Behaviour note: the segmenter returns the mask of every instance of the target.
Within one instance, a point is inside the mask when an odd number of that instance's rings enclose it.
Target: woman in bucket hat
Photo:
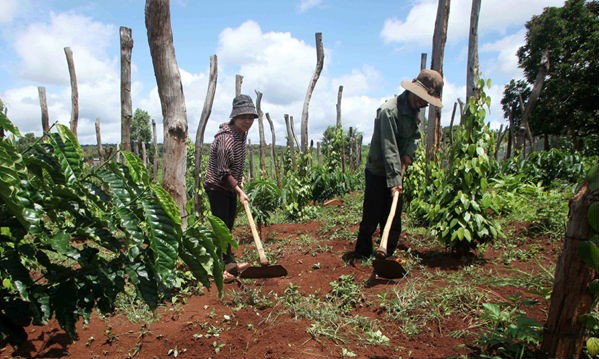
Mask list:
[[[419,74],[413,81],[401,81],[401,86],[406,90],[400,95],[388,100],[377,109],[373,133],[365,170],[366,184],[363,205],[363,212],[354,253],[349,253],[349,261],[366,259],[372,255],[373,251],[372,236],[379,224],[382,230],[391,207],[392,193],[397,192],[402,193],[403,180],[402,175],[402,165],[409,166],[414,159],[416,148],[416,139],[420,138],[418,127],[418,111],[430,104],[438,107],[442,106],[440,95],[443,85],[443,78],[437,71],[424,69]],[[401,195],[389,235],[386,257],[392,256],[397,246],[401,230],[401,216],[403,201]]]
[[[237,195],[240,201],[249,200],[242,187],[243,172],[246,154],[246,144],[247,134],[258,114],[250,96],[241,94],[234,98],[229,122],[221,124],[210,147],[210,152],[204,186],[206,190],[210,204],[212,214],[220,218],[232,231],[237,209]],[[222,258],[225,264],[224,279],[225,283],[231,283],[237,274],[248,267],[248,263],[236,263],[230,244]]]

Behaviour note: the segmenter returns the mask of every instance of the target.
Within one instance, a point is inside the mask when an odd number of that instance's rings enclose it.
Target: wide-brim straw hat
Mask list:
[[[241,94],[237,96],[233,99],[232,106],[232,111],[229,117],[232,119],[238,116],[243,115],[250,114],[257,118],[258,114],[255,107],[253,102],[250,96]]]
[[[402,81],[401,86],[405,89],[411,92],[432,105],[440,108],[442,107],[441,92],[443,85],[443,79],[439,72],[434,70],[422,69],[416,79],[409,81]]]

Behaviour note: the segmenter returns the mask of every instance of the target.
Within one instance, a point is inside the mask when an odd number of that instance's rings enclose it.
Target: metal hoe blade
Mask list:
[[[280,265],[266,265],[268,266],[249,267],[240,273],[240,278],[270,278],[286,276],[288,271]]]
[[[373,261],[373,266],[375,274],[380,277],[390,279],[394,279],[403,277],[406,273],[406,271],[400,263],[395,260],[391,258],[387,259],[378,259],[378,258]]]

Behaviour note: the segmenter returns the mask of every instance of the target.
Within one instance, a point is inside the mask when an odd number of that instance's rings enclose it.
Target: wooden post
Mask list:
[[[355,169],[354,164],[353,147],[354,137],[355,135],[351,126],[349,129],[349,147],[348,145],[349,152],[348,157],[349,155],[349,164],[350,172],[354,172]]]
[[[466,103],[468,103],[470,97],[475,95],[478,69],[479,65],[478,60],[478,24],[481,2],[481,0],[473,0],[472,3],[470,23],[469,45],[468,52],[467,78],[466,83],[467,88],[466,99]]]
[[[254,159],[253,148],[251,145],[251,141],[252,140],[248,139],[247,146],[247,150],[249,158],[248,164],[249,166],[248,175],[248,179],[250,179],[250,180],[254,178]]]
[[[95,123],[95,127],[97,144],[97,149],[100,161],[100,164],[103,163],[104,158],[104,154],[102,146],[101,134],[100,127],[100,118],[96,117]]]
[[[147,0],[145,10],[145,22],[147,30],[148,39],[161,105],[164,122],[164,166],[163,187],[170,193],[178,207],[182,218],[182,229],[185,230],[187,225],[187,216],[186,203],[187,199],[186,178],[186,168],[187,150],[186,143],[188,132],[186,109],[182,83],[175,55],[172,29],[170,19],[169,0]]]
[[[77,80],[74,63],[72,50],[68,47],[65,47],[64,50],[66,56],[70,78],[71,90],[72,111],[71,112],[70,128],[73,133],[75,137],[77,137],[78,117],[79,113],[78,104],[78,93]]]
[[[419,112],[418,117],[420,122],[419,125],[419,129],[422,134],[426,133],[425,132],[426,122],[425,113],[426,115],[426,108],[423,108],[419,110]],[[420,70],[422,70],[426,68],[427,60],[427,53],[421,53],[421,59]]]
[[[265,160],[266,152],[266,144],[264,132],[263,117],[263,113],[261,109],[261,104],[262,94],[259,90],[255,90],[256,96],[256,107],[258,115],[259,135],[260,144],[259,148],[260,166],[260,172],[262,177],[264,178],[267,176],[266,169],[266,158]]]
[[[243,81],[243,76],[238,74],[237,74],[235,80],[235,95],[236,97],[240,95]]]
[[[131,151],[131,136],[132,110],[131,87],[131,55],[133,46],[132,31],[130,28],[120,26],[120,33],[121,65],[121,87],[120,91],[121,101],[121,145],[123,150]]]
[[[321,161],[321,143],[319,142],[317,142],[317,161],[320,165]]]
[[[449,141],[450,145],[453,145],[453,124],[455,116],[457,106],[457,102],[454,102],[453,111],[452,109],[452,114],[449,127]]]
[[[159,160],[158,158],[157,141],[157,137],[156,122],[153,118],[152,120],[153,140],[153,179],[155,180],[157,179],[158,169],[158,164]]]
[[[545,358],[580,358],[584,347],[585,329],[580,319],[581,315],[589,313],[592,308],[593,298],[588,285],[597,277],[597,273],[581,260],[580,249],[580,244],[590,238],[591,229],[588,218],[589,206],[599,201],[599,190],[590,190],[589,184],[586,180],[582,187],[569,202],[569,212],[562,252],[559,258],[555,271],[554,283],[548,316],[544,326],[543,342],[541,348]]]
[[[322,41],[322,33],[319,32],[315,34],[316,41],[317,59],[316,68],[308,88],[305,99],[302,112],[301,123],[301,146],[300,148],[303,153],[306,153],[308,149],[308,113],[309,103],[314,89],[323,67],[324,61],[324,53]]]
[[[202,159],[204,135],[206,126],[211,113],[217,84],[218,70],[217,55],[212,55],[210,58],[210,72],[207,92],[199,122],[196,134],[195,143],[195,154],[194,158],[195,170],[194,174],[195,184],[195,198],[194,196],[195,209],[197,213],[202,213],[202,209],[201,207],[202,201],[198,190],[202,184],[201,182],[202,166]]]
[[[47,102],[45,87],[39,86],[38,88],[38,92],[41,110],[41,117],[43,133],[43,141],[46,141],[48,137],[47,138],[47,134],[49,131],[49,118]]]
[[[143,163],[146,168],[148,167],[148,161],[146,147],[146,143],[142,141],[141,143],[142,155],[142,159]]]
[[[540,96],[540,93],[543,87],[544,79],[546,75],[549,70],[549,56],[547,48],[543,53],[541,61],[533,87],[526,106],[523,106],[524,110],[522,117],[521,124],[526,129],[526,133],[531,146],[531,152],[535,151],[534,150],[534,146],[532,132],[528,120],[533,109]],[[522,101],[521,96],[520,97],[520,101]]]
[[[280,170],[276,154],[276,138],[273,121],[272,121],[268,112],[265,115],[270,127],[272,139],[271,148],[271,157],[274,167],[275,175],[279,189],[281,187]]]
[[[443,76],[443,64],[444,50],[447,37],[447,30],[450,5],[450,0],[438,0],[438,6],[434,33],[433,38],[433,47],[431,59],[431,69],[437,71]],[[429,105],[428,119],[426,155],[427,162],[435,161],[437,151],[439,146],[440,132],[440,109],[434,106]],[[439,95],[442,96],[442,88]]]
[[[291,117],[287,114],[285,114],[284,117],[286,125],[287,131],[287,145],[290,157],[291,157],[292,163],[292,164],[294,171],[297,169],[296,166],[295,151],[294,144],[293,140],[294,136],[292,128],[292,117]]]
[[[338,89],[338,94],[337,98],[336,111],[337,116],[336,117],[336,126],[339,127],[337,128],[342,127],[341,110],[341,103],[343,90],[343,86],[341,84]]]

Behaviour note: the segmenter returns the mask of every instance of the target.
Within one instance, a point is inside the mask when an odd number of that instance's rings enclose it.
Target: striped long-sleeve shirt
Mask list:
[[[236,185],[242,181],[246,151],[245,143],[248,134],[240,133],[227,123],[222,123],[211,145],[207,170],[204,185],[207,190],[211,190],[218,189],[233,192]]]

